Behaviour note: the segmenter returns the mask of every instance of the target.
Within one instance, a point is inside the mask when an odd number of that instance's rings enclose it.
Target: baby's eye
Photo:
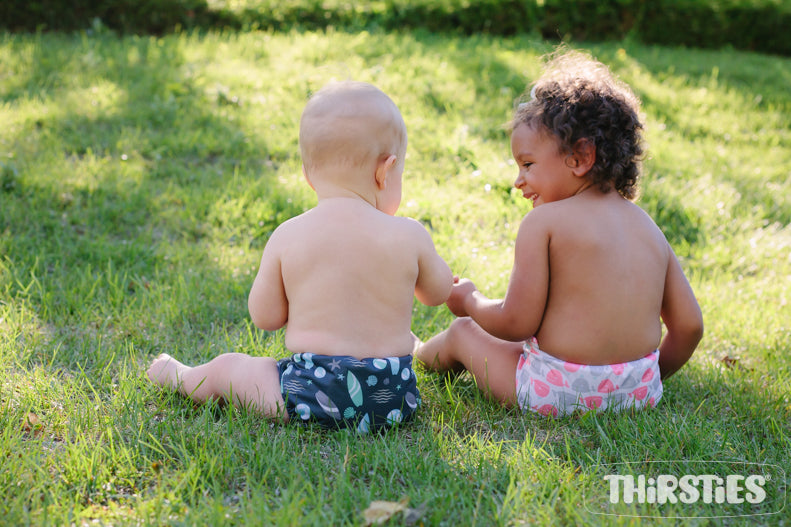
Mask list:
[[[527,163],[523,163],[523,168],[524,166],[527,170],[528,169],[534,164],[531,162],[525,162]]]

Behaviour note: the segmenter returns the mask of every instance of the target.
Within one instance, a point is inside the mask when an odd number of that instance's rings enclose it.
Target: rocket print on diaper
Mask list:
[[[589,411],[600,411],[610,408],[616,410],[632,408],[655,407],[662,395],[663,390],[658,367],[658,350],[634,361],[607,365],[583,365],[560,360],[540,350],[536,339],[532,338],[525,343],[523,353],[518,363],[516,376],[517,396],[520,407],[524,410],[555,417],[569,414],[576,410]]]

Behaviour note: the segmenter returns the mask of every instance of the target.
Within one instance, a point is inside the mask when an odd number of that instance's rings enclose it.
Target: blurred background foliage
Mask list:
[[[186,29],[208,30],[212,29],[317,30],[331,27],[354,31],[381,29],[389,31],[423,29],[433,32],[500,35],[535,34],[547,39],[602,41],[632,38],[647,44],[709,48],[730,48],[791,56],[791,41],[787,34],[791,24],[791,0],[378,0],[358,2],[347,0],[71,0],[4,0],[0,5],[0,27],[13,31],[90,31],[105,28],[125,34],[159,34]]]

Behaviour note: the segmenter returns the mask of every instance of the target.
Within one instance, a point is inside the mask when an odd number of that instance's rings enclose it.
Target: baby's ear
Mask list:
[[[567,160],[567,164],[577,176],[583,176],[587,174],[593,166],[596,160],[596,151],[595,144],[587,138],[581,138],[573,145],[572,153]]]
[[[386,181],[389,171],[397,164],[397,157],[392,154],[387,157],[379,160],[376,167],[375,178],[377,186],[380,190],[384,189],[386,186]]]

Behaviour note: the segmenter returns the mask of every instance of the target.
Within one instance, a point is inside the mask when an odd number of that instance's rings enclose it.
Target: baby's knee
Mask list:
[[[241,353],[225,353],[213,358],[209,363],[213,369],[220,370],[225,370],[234,368],[239,365],[244,363],[248,355]]]
[[[471,317],[461,317],[455,319],[451,324],[448,330],[448,338],[453,341],[457,342],[461,342],[465,341],[467,337],[475,332],[477,324]]]

